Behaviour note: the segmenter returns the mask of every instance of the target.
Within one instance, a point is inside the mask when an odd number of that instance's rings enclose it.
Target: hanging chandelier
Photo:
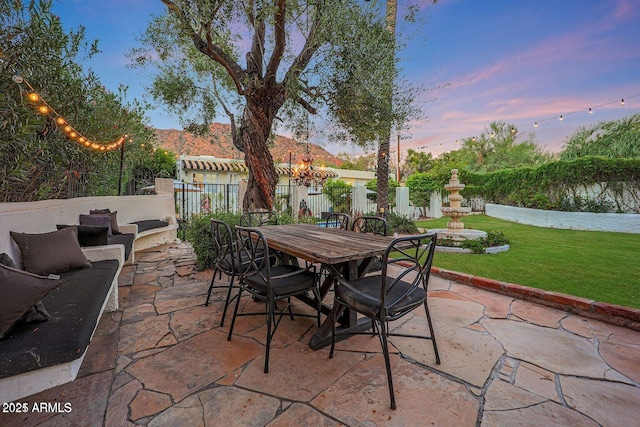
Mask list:
[[[307,151],[302,155],[301,164],[297,165],[293,168],[292,175],[293,182],[298,186],[313,187],[319,187],[323,186],[327,179],[327,174],[326,174],[323,165],[318,171],[313,165],[313,158],[309,152],[309,147],[307,144]]]

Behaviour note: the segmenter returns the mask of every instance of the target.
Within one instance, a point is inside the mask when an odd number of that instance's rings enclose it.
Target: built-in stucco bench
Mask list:
[[[136,226],[134,245],[134,252],[174,242],[177,237],[178,224],[171,215],[162,219],[148,219],[131,222],[124,226]]]
[[[0,341],[0,402],[9,402],[76,379],[87,350],[103,311],[112,311],[118,308],[118,277],[124,262],[124,249],[122,245],[101,247],[85,248],[81,251],[92,265],[88,267],[59,273],[62,284],[46,295],[41,301],[51,317],[46,321],[14,325]]]
[[[76,225],[80,214],[86,214],[93,209],[108,208],[118,212],[120,234],[111,235],[106,245],[82,247],[82,252],[94,266],[80,270],[60,273],[65,282],[41,300],[53,318],[37,324],[14,326],[0,342],[0,402],[9,402],[73,380],[77,375],[98,322],[103,312],[118,310],[118,276],[127,258],[133,263],[135,250],[141,250],[176,241],[178,225],[175,220],[175,203],[172,192],[152,196],[90,197],[73,199],[12,203],[0,203],[0,253],[5,253],[22,269],[20,250],[10,236],[10,231],[26,233],[47,233],[56,230],[58,225]],[[152,220],[148,222],[150,212],[165,221]],[[130,255],[125,258],[125,251],[129,244]],[[73,284],[81,285],[83,291],[78,291]]]

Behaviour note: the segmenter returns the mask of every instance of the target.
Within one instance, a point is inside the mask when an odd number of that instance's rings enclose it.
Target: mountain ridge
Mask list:
[[[175,153],[179,155],[202,156],[212,156],[220,158],[244,160],[244,154],[237,149],[233,144],[231,136],[231,125],[221,123],[212,123],[209,128],[209,134],[204,136],[198,136],[191,133],[175,129],[153,129],[158,142],[158,147]],[[293,139],[277,134],[269,150],[276,163],[289,163],[289,152],[291,152],[291,163],[299,163],[302,156],[307,150],[306,144],[297,142]],[[314,164],[323,165],[321,164],[340,165],[343,161],[316,144],[309,144],[309,151],[314,159]]]

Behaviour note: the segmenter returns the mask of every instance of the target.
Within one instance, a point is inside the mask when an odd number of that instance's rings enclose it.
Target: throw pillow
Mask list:
[[[3,338],[15,323],[22,318],[26,311],[58,286],[64,282],[60,278],[53,279],[32,274],[6,266],[0,264],[0,338]]]
[[[118,211],[111,212],[109,208],[105,209],[98,209],[90,210],[90,214],[92,215],[97,214],[107,214],[111,215],[111,229],[113,234],[120,234],[120,232],[118,226],[117,215]]]
[[[93,226],[108,227],[108,236],[112,235],[111,222],[111,218],[110,214],[79,214],[79,221],[80,225],[88,225]]]
[[[22,317],[20,322],[28,323],[48,320],[51,317],[41,300],[28,309]],[[5,252],[0,255],[0,264],[9,267],[16,268],[16,266],[12,259]]]
[[[25,271],[41,275],[55,274],[70,270],[91,267],[91,264],[84,255],[80,247],[77,236],[77,227],[73,226],[52,232],[37,234],[20,233],[11,231],[10,235],[21,251],[23,267]]]
[[[78,232],[78,240],[81,246],[99,246],[108,244],[108,227],[95,226],[85,225],[77,226]],[[72,226],[70,225],[56,225],[58,230]]]

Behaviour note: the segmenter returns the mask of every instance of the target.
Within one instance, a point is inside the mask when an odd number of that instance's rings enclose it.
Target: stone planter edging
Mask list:
[[[565,311],[570,313],[597,320],[610,324],[640,331],[640,310],[633,308],[591,300],[585,298],[519,285],[447,270],[432,266],[431,273],[437,276],[489,291],[512,297],[526,300]]]

